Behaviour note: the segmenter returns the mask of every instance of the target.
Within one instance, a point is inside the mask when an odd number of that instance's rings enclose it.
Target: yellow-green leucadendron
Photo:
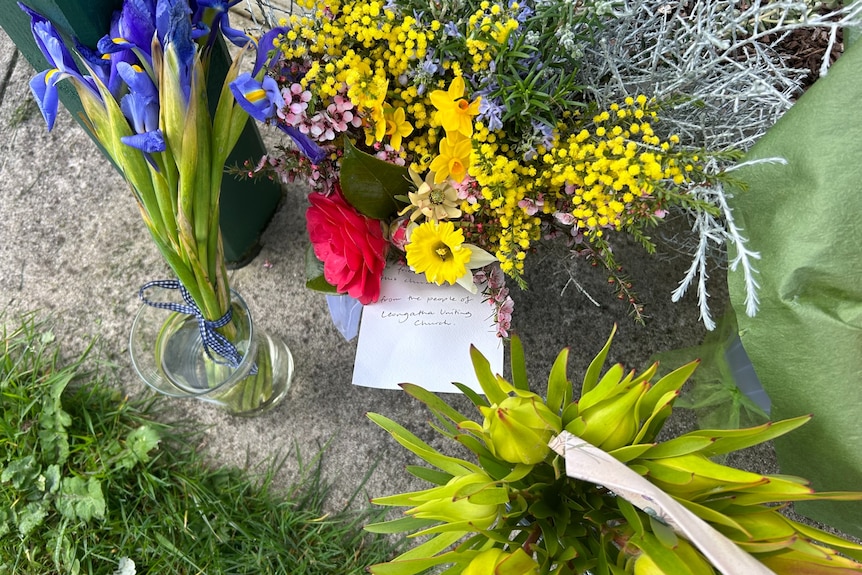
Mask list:
[[[656,380],[657,363],[638,376],[617,364],[600,375],[614,334],[587,369],[578,400],[567,374],[568,350],[562,350],[552,368],[545,399],[530,391],[520,341],[513,337],[511,348],[512,383],[492,373],[489,362],[475,349],[470,350],[483,397],[462,384],[456,384],[478,408],[482,423],[469,419],[434,394],[412,384],[403,384],[404,390],[427,405],[437,419],[434,429],[472,451],[472,461],[445,455],[397,423],[377,413],[368,416],[431,466],[410,466],[407,471],[436,485],[426,490],[376,498],[375,504],[408,507],[404,517],[365,526],[368,531],[426,536],[422,542],[393,560],[370,567],[374,575],[411,575],[435,566],[444,574],[488,575],[571,574],[701,575],[717,572],[695,547],[657,520],[597,485],[566,477],[564,459],[546,447],[551,438],[564,429],[609,452],[695,513],[779,575],[862,573],[862,546],[793,520],[780,513],[785,502],[816,499],[861,500],[862,492],[814,492],[803,478],[747,472],[717,463],[710,458],[765,442],[799,427],[811,418],[804,416],[745,429],[693,431],[667,441],[656,441],[682,386],[698,365],[694,361]]]

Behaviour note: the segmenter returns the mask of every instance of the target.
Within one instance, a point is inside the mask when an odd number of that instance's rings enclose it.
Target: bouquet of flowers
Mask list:
[[[788,501],[862,500],[861,492],[815,492],[803,478],[747,472],[717,463],[712,458],[755,445],[793,431],[811,419],[803,416],[744,429],[698,430],[659,442],[659,437],[681,388],[698,365],[694,361],[656,379],[657,363],[638,375],[618,364],[601,373],[614,334],[585,371],[579,397],[567,375],[568,350],[561,351],[549,374],[545,398],[532,391],[527,380],[523,351],[516,336],[512,338],[512,383],[493,373],[487,361],[475,348],[470,351],[484,398],[463,384],[455,383],[477,408],[477,421],[417,385],[402,384],[405,391],[426,405],[435,416],[432,428],[470,453],[468,458],[448,456],[387,417],[373,413],[368,416],[424,462],[407,468],[411,474],[433,484],[425,490],[379,497],[371,501],[380,505],[407,507],[402,517],[365,526],[371,532],[423,537],[420,543],[387,563],[369,567],[376,575],[411,575],[431,569],[445,574],[568,575],[582,574],[697,575],[748,573],[800,574],[862,573],[862,545],[787,518],[780,511]],[[643,478],[640,501],[618,480],[573,478],[571,467],[550,443],[567,432],[578,439],[573,448],[590,447],[584,458],[601,458]],[[686,509],[672,514],[670,497]],[[729,538],[719,554],[712,543]]]
[[[655,248],[647,233],[674,206],[719,215],[720,207],[686,193],[694,186],[711,185],[724,175],[707,167],[735,154],[708,154],[681,147],[679,137],[661,128],[661,103],[644,94],[634,94],[602,109],[577,83],[581,49],[599,22],[598,4],[488,0],[424,4],[403,0],[382,3],[375,0],[304,1],[308,16],[292,15],[266,34],[265,76],[241,75],[235,84],[248,96],[236,95],[254,117],[287,131],[299,146],[286,146],[245,170],[248,175],[307,180],[312,189],[307,217],[313,254],[321,262],[309,285],[349,294],[365,304],[377,300],[387,251],[405,260],[414,272],[437,284],[458,283],[475,292],[479,283],[495,306],[500,334],[506,336],[512,305],[503,281],[504,274],[524,288],[525,259],[545,239],[564,244],[574,253],[600,263],[612,276],[614,285],[639,319],[643,311],[629,284],[620,274],[610,243],[614,233],[629,233],[651,251]]]
[[[223,35],[245,49],[253,43],[244,33],[229,27],[228,10],[232,3],[225,0],[126,0],[113,17],[110,31],[98,42],[97,51],[77,44],[75,52],[87,73],[83,73],[53,23],[23,4],[18,5],[31,16],[31,27],[37,44],[52,67],[32,78],[30,85],[50,130],[58,109],[57,83],[65,78],[72,82],[83,105],[86,127],[128,182],[150,235],[177,279],[151,282],[141,289],[140,298],[150,305],[190,316],[197,327],[208,364],[207,379],[217,374],[221,365],[236,369],[244,355],[236,345],[239,333],[247,329],[232,320],[233,312],[219,225],[219,197],[225,162],[245,126],[248,116],[233,98],[229,86],[237,75],[241,53],[228,71],[212,114],[207,99],[207,81],[212,45]],[[247,393],[244,410],[271,399],[272,381],[261,372],[253,393]],[[182,296],[181,303],[151,302],[144,294],[150,288],[176,289]]]

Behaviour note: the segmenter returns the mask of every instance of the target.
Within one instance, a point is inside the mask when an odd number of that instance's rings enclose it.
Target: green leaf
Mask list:
[[[369,524],[365,525],[364,530],[372,533],[389,534],[405,532],[411,532],[437,523],[437,520],[412,517],[404,517],[388,521]]]
[[[691,571],[683,560],[672,550],[665,547],[652,533],[644,533],[644,535],[632,537],[629,542],[643,551],[656,565],[664,573],[672,573],[675,575],[693,575]]]
[[[30,455],[11,461],[0,474],[0,482],[10,482],[15,489],[20,489],[24,486],[29,486],[39,474],[40,470],[33,455]]]
[[[382,428],[389,432],[396,441],[429,463],[453,475],[462,475],[468,471],[481,472],[480,468],[471,462],[444,455],[392,420],[381,415],[373,413],[367,413],[368,417]]]
[[[582,396],[590,391],[595,386],[598,381],[600,372],[606,358],[615,333],[617,328],[615,324],[610,335],[603,348],[590,364],[585,374],[581,392]]]
[[[559,413],[562,408],[567,405],[571,399],[572,393],[572,387],[567,378],[567,365],[569,348],[564,348],[558,355],[551,369],[548,381],[547,400],[547,405],[553,413]]]
[[[428,481],[437,485],[444,485],[454,477],[450,474],[436,470],[420,466],[408,465],[406,467],[406,471],[418,478]]]
[[[47,505],[45,501],[29,502],[18,514],[17,519],[17,525],[20,536],[25,537],[31,533],[36,527],[40,526],[48,515]]]
[[[695,360],[675,370],[662,378],[648,391],[641,404],[640,411],[638,415],[641,419],[654,411],[655,407],[659,404],[664,396],[669,392],[679,390],[699,365],[699,360]]]
[[[431,410],[444,416],[450,419],[453,423],[457,424],[468,419],[435,394],[417,385],[409,383],[401,384],[402,389],[410,395],[426,404]]]
[[[324,265],[322,261],[318,259],[314,253],[313,245],[309,244],[306,250],[305,259],[306,288],[327,293],[338,293],[337,288],[326,281],[324,277]]]
[[[631,503],[621,497],[617,497],[616,501],[618,508],[628,523],[629,526],[634,530],[636,534],[642,536],[645,530],[643,523],[637,511]]]
[[[470,352],[471,357],[477,379],[486,397],[491,404],[499,404],[508,396],[501,388],[491,369],[489,362],[476,347],[471,345]]]
[[[72,521],[79,520],[88,521],[94,518],[103,519],[106,507],[99,481],[92,476],[86,480],[79,477],[67,477],[62,480],[60,492],[56,501],[57,510],[65,517]]]
[[[667,457],[672,457],[697,452],[704,453],[704,450],[713,444],[716,439],[709,437],[702,437],[680,436],[658,444],[646,451],[641,457],[648,459],[659,459]]]
[[[454,386],[458,388],[476,407],[487,407],[490,405],[487,400],[477,393],[471,388],[461,383],[457,382],[452,382]]]
[[[811,419],[810,414],[780,421],[771,422],[755,427],[737,430],[700,430],[686,435],[711,435],[716,437],[715,443],[708,449],[702,450],[703,454],[709,457],[732,452],[765,442],[790,432],[805,424]]]
[[[146,424],[132,430],[128,435],[125,442],[125,447],[123,451],[119,456],[115,464],[116,469],[129,469],[135,466],[138,462],[144,463],[150,460],[149,452],[157,447],[160,440],[160,436],[156,430]]]
[[[655,515],[656,512],[650,508],[648,508],[647,513],[652,531],[660,542],[666,547],[673,548],[678,545],[678,540],[676,535],[669,525]]]
[[[381,160],[355,148],[348,138],[344,138],[344,154],[341,161],[341,187],[345,197],[350,204],[365,216],[380,220],[386,219],[400,208],[394,196],[407,194],[411,186],[406,168]]]

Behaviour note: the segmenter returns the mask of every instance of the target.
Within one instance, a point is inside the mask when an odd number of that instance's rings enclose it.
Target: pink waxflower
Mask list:
[[[312,96],[311,92],[304,89],[299,83],[294,83],[289,88],[285,87],[282,91],[282,95],[285,101],[285,107],[277,111],[279,116],[287,124],[291,126],[296,126],[303,122],[307,108]]]
[[[307,227],[315,255],[324,265],[324,278],[341,293],[346,293],[365,304],[377,301],[380,294],[380,283],[385,263],[385,257],[388,243],[384,237],[379,221],[362,215],[345,200],[337,185],[334,192],[328,196],[314,192],[309,195],[310,206],[306,213]]]
[[[348,99],[339,94],[333,96],[333,101],[327,108],[327,112],[332,121],[332,125],[335,130],[339,132],[346,132],[350,126],[358,128],[362,125],[362,119],[354,111],[354,104]]]
[[[511,327],[511,323],[514,306],[514,302],[511,297],[507,297],[504,303],[497,308],[497,335],[503,338],[508,337],[508,331]]]

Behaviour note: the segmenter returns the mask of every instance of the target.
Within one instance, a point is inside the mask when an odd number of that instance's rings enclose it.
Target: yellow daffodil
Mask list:
[[[400,107],[396,108],[388,107],[384,109],[384,116],[385,134],[389,136],[391,145],[394,150],[401,148],[402,138],[409,136],[413,131],[413,127],[406,119],[404,109]]]
[[[370,125],[365,128],[366,140],[366,145],[370,146],[376,142],[382,141],[386,133],[386,124],[384,109],[382,104],[375,104],[370,108],[369,121]]]
[[[410,168],[408,172],[413,182],[417,187],[417,191],[408,193],[411,204],[398,213],[403,215],[413,210],[410,219],[415,222],[422,214],[429,220],[441,220],[457,218],[461,216],[461,211],[458,207],[460,203],[457,192],[449,182],[444,182],[439,184],[434,182],[435,174],[429,170],[424,181]]]
[[[439,184],[449,178],[456,182],[462,182],[467,174],[467,170],[470,165],[470,156],[472,148],[472,141],[459,135],[450,135],[440,140],[439,154],[430,164],[429,169],[435,173],[434,181]]]
[[[465,84],[462,76],[456,76],[450,85],[448,90],[436,90],[430,93],[430,100],[437,109],[435,117],[450,137],[455,133],[459,133],[469,139],[473,133],[472,117],[478,115],[481,98],[477,97],[472,103],[464,99]]]
[[[453,223],[448,221],[444,222],[427,221],[414,229],[411,234],[410,241],[406,246],[406,256],[408,265],[417,273],[425,273],[427,281],[441,285],[445,282],[453,285],[460,277],[465,275],[468,271],[466,266],[471,256],[471,251],[463,247],[464,237],[461,229],[456,230]]]

